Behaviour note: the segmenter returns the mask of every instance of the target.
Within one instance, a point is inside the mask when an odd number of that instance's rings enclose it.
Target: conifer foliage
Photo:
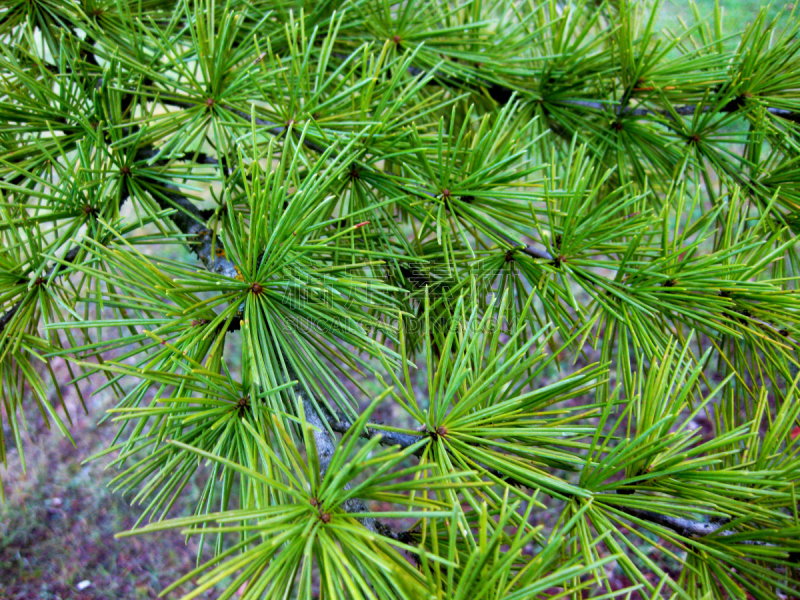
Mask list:
[[[719,15],[656,31],[658,8],[644,2],[372,0],[285,2],[257,0],[1,0],[0,9],[0,367],[3,423],[0,458],[21,450],[21,431],[35,414],[73,436],[61,393],[112,392],[118,399],[106,425],[119,431],[108,456],[117,470],[109,484],[142,506],[141,519],[125,536],[174,527],[201,541],[197,568],[176,585],[192,581],[197,595],[222,585],[224,598],[414,599],[643,598],[779,598],[800,596],[798,360],[800,320],[800,21],[792,14],[777,24],[760,13],[744,32],[724,33]],[[170,507],[192,487],[202,489],[194,514],[174,515]],[[55,382],[53,365],[64,360],[73,380]],[[373,412],[395,415],[395,422],[376,422]],[[714,431],[701,436],[699,417]]]

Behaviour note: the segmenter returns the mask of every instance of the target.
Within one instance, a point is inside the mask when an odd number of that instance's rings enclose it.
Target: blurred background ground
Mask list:
[[[25,437],[25,457],[27,472],[23,475],[18,456],[12,456],[8,470],[3,473],[7,501],[0,509],[0,598],[7,600],[111,599],[118,600],[155,598],[162,589],[194,568],[197,548],[193,541],[188,545],[177,531],[139,537],[115,539],[114,534],[133,527],[138,515],[137,509],[107,487],[115,472],[104,469],[109,460],[101,458],[82,465],[84,460],[112,445],[116,427],[112,422],[97,423],[114,401],[109,394],[101,394],[87,398],[88,414],[84,414],[74,393],[65,396],[75,424],[71,429],[76,445],[56,431],[47,429],[42,418],[30,419]],[[200,492],[191,488],[181,501],[185,505],[174,507],[175,514],[184,514]],[[58,376],[59,381],[68,382],[69,376],[65,369]]]
[[[162,589],[194,568],[197,547],[175,531],[138,537],[115,539],[114,534],[133,527],[139,511],[106,487],[114,474],[104,469],[109,460],[102,458],[82,465],[85,459],[107,448],[113,441],[116,429],[112,422],[99,423],[106,410],[114,405],[114,398],[104,393],[86,397],[88,414],[84,413],[78,398],[65,386],[66,403],[74,422],[71,429],[76,445],[56,431],[49,430],[41,417],[30,420],[24,438],[27,472],[23,474],[18,456],[12,451],[8,470],[2,472],[7,501],[0,507],[0,600],[112,599],[119,600],[155,598]],[[739,0],[735,2],[722,1],[724,30],[738,31],[750,22],[761,5],[761,0]],[[691,12],[687,3],[673,2],[663,4],[659,25],[674,29],[678,19],[690,20]],[[173,515],[184,515],[197,499],[200,491],[195,487],[180,500],[185,504],[173,508]],[[389,407],[381,407],[374,417],[398,425]],[[791,9],[791,5],[778,2],[769,7],[768,14],[774,16]],[[701,0],[698,4],[701,15],[711,15],[714,0]],[[679,565],[661,564],[667,572],[678,572]],[[56,374],[64,384],[71,378],[65,370]],[[188,587],[175,592],[169,597],[179,597]],[[213,590],[200,597],[215,598]],[[540,515],[545,525],[549,517]]]

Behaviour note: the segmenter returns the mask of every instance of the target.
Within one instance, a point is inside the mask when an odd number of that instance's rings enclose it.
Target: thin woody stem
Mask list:
[[[377,435],[381,436],[380,444],[390,446],[399,446],[403,449],[410,447],[426,438],[427,437],[420,434],[412,434],[381,429],[379,424],[370,421],[369,425],[359,432],[359,436],[365,439],[371,439]],[[332,416],[327,420],[332,430],[338,433],[347,433],[353,426],[352,422],[340,413],[335,418]],[[418,456],[422,454],[424,446],[414,453]]]
[[[722,538],[737,534],[737,531],[729,530],[730,525],[728,520],[718,522],[709,522],[697,521],[683,517],[678,517],[646,510],[627,507],[615,507],[633,517],[654,523],[670,529],[685,538],[696,539],[715,534]],[[758,546],[774,546],[774,544],[758,540],[745,539],[737,542],[745,545]]]
[[[734,535],[736,531],[726,531],[728,524],[724,522],[718,523],[698,521],[682,517],[677,517],[651,511],[626,507],[615,507],[628,515],[660,525],[672,530],[685,538],[698,538],[717,533],[723,536]],[[430,437],[422,434],[413,434],[380,429],[381,424],[370,421],[367,426],[359,432],[359,436],[365,439],[371,439],[377,436],[381,436],[380,443],[387,446],[399,446],[402,450]],[[344,416],[340,414],[329,418],[329,424],[332,430],[341,433],[347,433],[354,424]],[[316,412],[312,410],[314,421],[307,416],[308,422],[318,427],[320,432],[324,432],[324,426]],[[321,441],[323,446],[329,441],[320,433],[318,438],[315,430],[315,439],[319,445]],[[424,445],[413,454],[420,456],[424,450]],[[503,478],[502,474],[494,471],[492,474]],[[743,542],[760,545],[758,542]]]
[[[731,535],[734,533],[723,531],[727,527],[727,523],[714,523],[697,521],[682,517],[677,517],[673,516],[646,510],[626,507],[616,507],[624,512],[634,517],[652,522],[672,530],[684,537],[691,538],[699,538],[722,531],[721,535]]]
[[[336,449],[335,441],[313,404],[310,398],[306,397],[306,393],[303,387],[299,384],[293,387],[293,392],[298,399],[302,407],[306,422],[313,427],[313,435],[320,466],[320,477],[324,479]],[[398,535],[392,528],[373,517],[362,517],[358,520],[370,531],[396,540]],[[342,508],[349,513],[363,513],[368,512],[368,508],[364,502],[357,498],[350,498],[343,503]],[[289,366],[288,378],[294,380],[298,379]],[[345,489],[350,488],[349,484],[345,484]]]

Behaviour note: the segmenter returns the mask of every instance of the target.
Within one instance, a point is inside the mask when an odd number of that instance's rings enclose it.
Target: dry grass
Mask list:
[[[137,509],[106,487],[114,473],[104,469],[108,459],[99,459],[83,465],[81,461],[107,447],[112,441],[116,428],[113,423],[96,423],[114,399],[108,395],[100,394],[89,399],[89,415],[83,414],[74,395],[66,396],[75,423],[71,429],[76,445],[56,431],[49,431],[42,419],[30,420],[24,445],[27,473],[23,474],[18,457],[13,453],[9,468],[3,475],[7,496],[7,503],[0,507],[0,598],[10,600],[47,599],[132,599],[155,598],[162,589],[193,568],[197,549],[192,541],[188,546],[177,531],[139,537],[115,539],[114,534],[132,527],[138,515]],[[197,492],[193,490],[175,509],[175,514],[184,514]],[[79,591],[78,584],[83,581],[92,582],[89,587]]]

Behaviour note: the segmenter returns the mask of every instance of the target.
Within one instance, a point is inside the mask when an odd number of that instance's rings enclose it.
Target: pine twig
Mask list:
[[[436,436],[431,432],[419,434],[412,434],[383,430],[376,428],[366,427],[359,432],[359,437],[369,440],[379,435],[381,436],[380,443],[387,446],[398,446],[403,450],[423,440],[431,440]],[[346,433],[353,427],[353,423],[341,413],[334,416],[329,417],[328,422],[332,430],[341,433]],[[515,487],[526,487],[525,485],[495,469],[479,464],[477,465],[491,475]],[[421,457],[426,446],[422,446],[413,453],[417,457]],[[367,425],[381,425],[370,420]]]
[[[363,428],[359,433],[359,437],[369,440],[379,435],[381,436],[380,444],[390,446],[398,446],[402,449],[410,447],[426,438],[427,437],[420,434],[411,434],[368,427]],[[354,424],[342,414],[338,413],[335,417],[331,416],[327,421],[333,431],[344,434],[348,432]],[[422,454],[424,447],[422,447],[413,453],[418,457]],[[380,425],[370,420],[369,425]]]
[[[679,517],[642,509],[628,507],[616,506],[614,507],[631,516],[657,524],[670,529],[682,537],[696,539],[715,534],[722,536],[733,536],[738,532],[728,530],[729,520],[718,522],[706,522],[693,520],[683,517]],[[757,540],[744,540],[740,542],[746,545],[769,546],[775,545]]]
[[[305,391],[302,386],[298,384],[293,389],[294,393],[299,399],[302,406],[306,422],[313,427],[313,433],[317,454],[320,464],[320,477],[324,478],[330,466],[336,447],[333,437],[328,430],[319,414],[315,409],[310,399],[305,396]],[[389,526],[373,517],[362,517],[358,519],[370,532],[397,540],[399,535]],[[368,512],[368,507],[360,498],[350,498],[343,503],[342,508],[349,513],[361,513]],[[289,379],[297,379],[296,374],[289,368]],[[344,489],[348,489],[350,485],[346,484]]]
[[[717,532],[725,529],[727,523],[712,523],[697,521],[682,517],[675,517],[673,516],[646,510],[626,507],[615,507],[634,517],[652,522],[670,529],[684,537],[691,538],[700,538]],[[720,535],[730,535],[733,533],[723,531]]]

